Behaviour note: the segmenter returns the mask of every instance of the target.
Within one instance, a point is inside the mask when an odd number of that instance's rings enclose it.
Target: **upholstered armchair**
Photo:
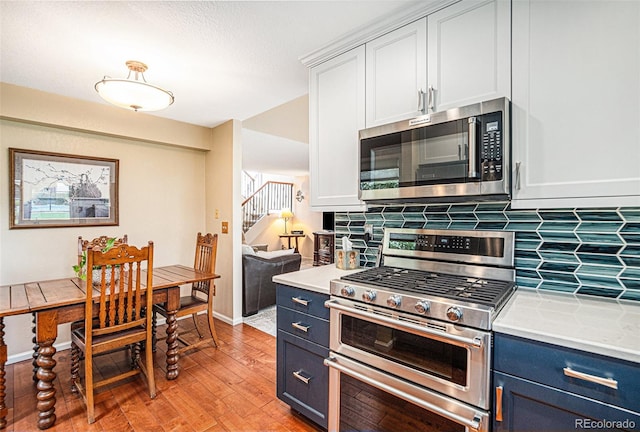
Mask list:
[[[250,247],[243,247],[243,305],[242,316],[246,317],[255,314],[261,309],[276,304],[276,285],[272,280],[273,276],[300,270],[301,261],[301,255],[290,250],[267,252],[260,251],[256,252]]]

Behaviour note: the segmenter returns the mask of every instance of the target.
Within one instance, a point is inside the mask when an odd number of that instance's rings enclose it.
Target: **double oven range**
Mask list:
[[[324,361],[329,368],[329,431],[348,430],[405,431],[488,431],[490,422],[492,336],[491,329],[493,320],[515,290],[514,237],[512,232],[392,229],[385,229],[381,265],[331,281],[330,298],[325,304],[330,310],[330,357]]]

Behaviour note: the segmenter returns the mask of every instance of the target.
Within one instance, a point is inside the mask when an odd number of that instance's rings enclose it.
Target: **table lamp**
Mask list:
[[[288,234],[287,229],[287,223],[288,219],[292,218],[293,214],[289,208],[282,208],[281,212],[280,217],[284,219],[284,234]]]

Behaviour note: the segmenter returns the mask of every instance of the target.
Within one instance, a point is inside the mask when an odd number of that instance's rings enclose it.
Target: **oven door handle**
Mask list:
[[[324,360],[324,364],[329,367],[351,376],[367,384],[380,389],[402,399],[409,401],[427,410],[437,414],[453,422],[464,425],[470,430],[478,432],[481,425],[479,417],[475,416],[471,419],[465,417],[449,411],[424,399],[418,398],[395,387],[378,381],[366,375],[348,367],[344,366],[339,363],[339,355],[331,353],[330,357]]]
[[[440,332],[436,331],[425,326],[421,326],[407,321],[400,321],[366,311],[354,309],[340,304],[334,299],[325,301],[325,307],[341,311],[356,317],[360,316],[370,321],[385,325],[390,325],[395,328],[405,328],[414,330],[423,334],[427,334],[432,338],[439,341],[447,343],[452,343],[464,347],[482,347],[483,343],[481,338],[471,338],[449,334],[444,335]]]

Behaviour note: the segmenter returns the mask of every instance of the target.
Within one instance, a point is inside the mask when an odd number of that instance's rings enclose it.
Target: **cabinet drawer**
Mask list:
[[[640,392],[636,389],[640,388],[640,365],[630,362],[559,346],[502,334],[496,332],[494,344],[494,369],[562,390],[635,411],[640,411]],[[589,381],[589,376],[605,378],[617,381],[617,389]],[[589,375],[583,378],[568,376],[572,371]]]
[[[328,388],[328,369],[323,363],[324,359],[328,357],[329,350],[280,330],[277,336],[277,354],[278,360],[277,393],[278,398],[323,427],[327,428]]]
[[[283,307],[278,307],[277,314],[277,327],[278,329],[295,335],[328,348],[329,344],[329,321],[318,318],[311,315],[296,311]]]
[[[640,425],[640,414],[631,412],[602,402],[579,396],[541,384],[508,375],[498,372],[494,372],[494,386],[504,388],[500,407],[496,406],[496,410],[501,407],[502,421],[494,420],[494,432],[528,431],[535,432],[543,431],[552,432],[559,432],[583,430],[602,431],[625,430],[634,429]],[[603,420],[608,423],[601,423],[602,427],[598,427]],[[500,400],[495,402],[500,405]]]
[[[282,285],[277,285],[277,302],[278,306],[282,306],[290,309],[306,313],[321,318],[329,320],[329,310],[324,306],[324,302],[330,298],[327,294],[318,293],[288,286]]]

